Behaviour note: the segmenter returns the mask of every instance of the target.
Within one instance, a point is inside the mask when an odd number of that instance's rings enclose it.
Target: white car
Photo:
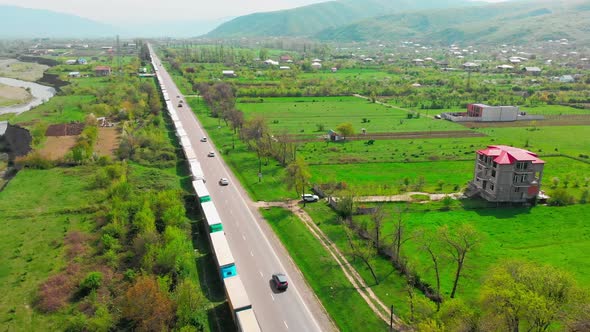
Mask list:
[[[230,185],[229,184],[229,180],[226,178],[220,178],[219,183],[219,185],[224,186]]]
[[[207,137],[203,137],[199,140],[202,142],[207,142]]]
[[[215,152],[213,151],[211,151],[208,153],[208,157],[214,157],[215,156]]]
[[[304,194],[303,193],[302,198],[305,202],[317,202],[319,200],[319,196],[311,194]]]

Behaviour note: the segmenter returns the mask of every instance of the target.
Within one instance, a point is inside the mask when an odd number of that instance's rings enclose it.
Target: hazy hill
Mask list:
[[[327,28],[337,27],[378,15],[414,10],[465,6],[475,4],[467,0],[337,0],[300,7],[293,9],[262,13],[257,13],[239,17],[223,24],[206,35],[214,38],[231,37],[283,36],[311,36]]]
[[[506,42],[514,43],[549,39],[568,38],[579,42],[590,41],[590,1],[554,0],[552,1],[521,1],[448,10],[433,10],[396,14],[378,17],[345,26],[325,29],[315,36],[322,40],[355,41],[382,40],[393,41],[409,39],[435,41],[446,43],[466,41],[483,43]]]
[[[46,10],[31,9],[12,6],[0,6],[0,38],[7,38],[55,37],[94,37],[111,36],[117,32],[117,28],[73,15],[54,12]]]

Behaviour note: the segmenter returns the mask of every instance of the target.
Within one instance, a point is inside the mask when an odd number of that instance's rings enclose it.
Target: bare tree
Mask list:
[[[439,235],[446,245],[447,251],[452,259],[457,265],[451,294],[449,298],[454,298],[456,293],[457,288],[461,273],[464,266],[466,257],[468,253],[474,250],[481,240],[480,235],[473,225],[466,223],[458,227],[454,232],[450,232],[447,226],[442,226],[439,230]]]
[[[244,139],[250,147],[256,152],[259,163],[259,167],[258,172],[260,175],[262,172],[262,158],[268,154],[269,149],[268,142],[265,138],[269,135],[268,125],[263,117],[255,117],[245,123],[242,133]]]
[[[381,246],[381,240],[383,221],[386,215],[382,205],[380,203],[375,209],[371,215],[371,219],[373,223],[373,238],[374,244],[377,250],[379,250]]]
[[[377,252],[373,245],[370,241],[360,240],[354,239],[354,231],[349,227],[343,224],[347,238],[350,248],[350,253],[352,256],[361,260],[369,270],[374,279],[375,283],[379,285],[379,281],[374,269],[374,268],[371,264],[371,260],[376,256]]]
[[[413,237],[405,237],[405,226],[403,218],[403,215],[408,209],[407,203],[406,206],[397,206],[396,209],[397,218],[394,225],[393,240],[393,258],[398,264],[401,263],[401,248],[403,244],[411,239]]]
[[[442,302],[442,298],[440,290],[441,281],[440,280],[440,265],[441,261],[440,252],[442,250],[440,247],[440,242],[437,236],[433,232],[429,232],[425,230],[418,230],[416,236],[419,240],[421,250],[427,253],[432,263],[435,274],[436,285],[435,286],[435,298],[433,299],[437,306],[437,311],[441,310],[440,309],[440,303]]]

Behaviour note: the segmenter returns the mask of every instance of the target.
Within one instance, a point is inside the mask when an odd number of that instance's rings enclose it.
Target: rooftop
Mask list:
[[[518,161],[530,161],[534,164],[544,164],[545,162],[537,157],[538,155],[530,151],[522,149],[509,146],[501,145],[491,145],[486,149],[477,151],[478,154],[487,156],[494,157],[493,161],[499,164],[512,164]]]

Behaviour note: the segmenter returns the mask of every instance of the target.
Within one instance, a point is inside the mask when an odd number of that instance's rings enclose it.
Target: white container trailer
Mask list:
[[[187,136],[187,134],[185,130],[181,127],[176,129],[176,133],[177,137],[180,137],[178,138],[185,136]]]
[[[207,202],[201,202],[201,206],[203,213],[203,215],[208,225],[208,229],[209,233],[219,232],[223,230],[223,227],[221,219],[213,202],[209,201]]]
[[[195,159],[188,159],[189,163],[190,170],[194,180],[204,180],[204,173],[201,167],[199,162]]]
[[[251,309],[252,305],[250,301],[244,286],[239,275],[223,279],[224,282],[226,293],[231,310],[235,314],[240,311]]]
[[[192,147],[189,138],[187,136],[184,136],[180,137],[180,142],[183,149],[188,149],[192,150],[191,147]]]
[[[242,310],[235,313],[236,320],[236,324],[239,332],[262,332],[258,322],[253,309],[245,309],[247,310]]]
[[[197,161],[197,158],[195,153],[191,146],[187,148],[183,148],[183,151],[187,160],[189,161],[189,163],[194,160],[195,161]]]
[[[211,201],[211,198],[209,193],[206,187],[205,182],[201,179],[192,182],[193,186],[194,189],[200,203],[203,203]]]
[[[224,232],[215,232],[210,234],[211,244],[217,263],[219,271],[221,275],[222,279],[237,277],[237,271],[235,266],[235,262],[228,243]],[[246,294],[246,301],[243,300],[243,297],[235,297],[239,299],[238,304],[242,306],[246,305],[245,301],[251,307],[249,300]],[[230,284],[234,285],[235,281]],[[248,309],[246,306],[244,309]],[[241,280],[239,282],[241,285]],[[243,285],[240,286],[243,288]]]

